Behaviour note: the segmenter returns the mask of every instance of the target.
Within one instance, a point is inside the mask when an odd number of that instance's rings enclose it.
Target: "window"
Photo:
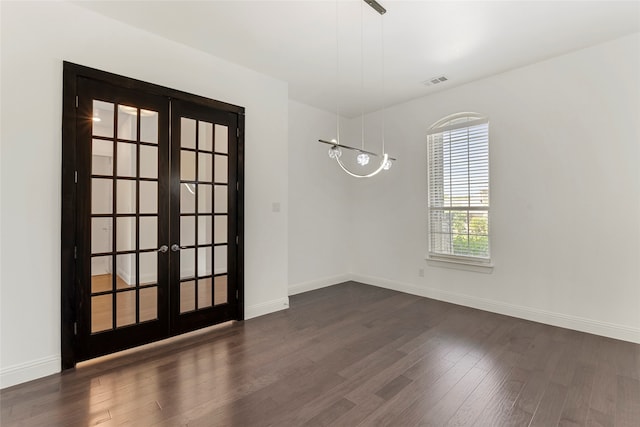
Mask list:
[[[469,263],[489,264],[490,260],[489,233],[489,155],[488,118],[476,113],[459,113],[444,118],[433,125],[428,135],[427,159],[428,163],[428,220],[429,258]]]

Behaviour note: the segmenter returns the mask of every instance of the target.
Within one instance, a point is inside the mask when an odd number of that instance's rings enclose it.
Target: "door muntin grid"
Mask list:
[[[127,326],[158,320],[158,247],[159,151],[159,129],[158,112],[131,105],[93,99],[91,121],[91,169],[90,173],[91,217],[90,309],[91,315],[90,329],[92,334],[110,331]]]
[[[180,117],[180,145],[179,149],[180,185],[179,243],[180,247],[179,278],[179,313],[184,314],[221,305],[228,302],[228,182],[229,159],[228,140],[228,126],[196,118]]]

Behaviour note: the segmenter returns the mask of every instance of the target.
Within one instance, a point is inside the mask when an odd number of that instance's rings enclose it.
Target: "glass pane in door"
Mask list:
[[[217,305],[227,303],[227,297],[228,293],[227,284],[227,275],[222,275],[217,277],[216,275],[214,283],[215,288],[214,299],[214,304]]]
[[[180,137],[180,146],[183,148],[187,148],[196,149],[196,120],[182,117],[180,123],[180,128],[181,132]]]
[[[213,155],[206,153],[198,153],[198,178],[200,182],[212,182],[213,164]]]
[[[139,308],[138,306],[139,314],[139,321],[143,322],[157,319],[157,313],[158,297],[157,286],[142,288],[140,291]]]
[[[140,191],[140,195],[139,206],[140,204],[139,212],[145,214],[158,214],[158,185],[156,180],[145,180],[139,182]]]
[[[139,278],[140,286],[151,285],[157,284],[158,280],[158,255],[157,251],[153,251],[149,252],[143,252],[139,254]]]
[[[140,232],[139,241],[139,250],[151,249],[155,249],[159,246],[158,241],[158,216],[141,216],[139,219],[139,228]]]
[[[196,184],[190,183],[182,183],[180,187],[180,210],[182,214],[191,213],[195,213],[195,196],[197,188]]]
[[[92,135],[100,137],[111,138],[113,137],[114,123],[114,104],[97,100],[93,100],[92,107],[93,111],[92,122]]]
[[[206,215],[198,215],[198,245],[211,245],[212,241],[212,217],[210,213]]]
[[[212,213],[213,186],[209,184],[199,184],[198,211],[201,215],[202,214]]]
[[[140,141],[145,143],[154,144],[158,144],[158,112],[144,109],[140,109],[140,117]]]
[[[196,156],[194,152],[186,150],[181,150],[180,156],[181,162],[181,180],[186,181],[194,181],[196,178]]]
[[[214,174],[215,182],[218,183],[228,183],[228,157],[226,156],[215,154]]]
[[[136,181],[130,180],[117,180],[116,193],[117,191],[117,199],[116,206],[118,214],[135,214],[136,210],[136,204],[137,190]]]
[[[92,190],[92,205],[91,212],[94,214],[108,214],[112,213],[113,187],[113,179],[108,179],[94,178],[91,180]]]
[[[130,325],[136,323],[136,292],[135,291],[130,291],[120,292],[116,294],[117,296],[116,301],[117,313],[116,326],[119,327]]]
[[[92,145],[92,175],[101,175],[112,176],[113,172],[113,165],[112,161],[113,157],[113,142],[104,140],[94,139]]]
[[[182,249],[180,252],[180,278],[181,280],[185,279],[190,280],[194,277],[195,273],[195,249],[192,248],[188,249]]]
[[[228,213],[228,196],[227,185],[214,185],[214,213]]]
[[[158,179],[158,148],[153,146],[141,145],[140,148],[140,156],[141,160],[140,167],[140,177],[145,178],[149,178]]]
[[[209,245],[208,247],[202,247],[198,248],[198,277],[205,278],[211,276],[213,267],[212,262],[212,249]]]
[[[202,151],[213,151],[213,124],[208,122],[203,121],[199,121],[198,136],[198,149]]]
[[[91,259],[91,292],[96,293],[108,291],[112,289],[111,273],[112,269],[112,255],[106,256],[96,256]]]
[[[138,270],[136,254],[132,253],[122,254],[116,255],[116,290],[136,288],[137,280],[137,270]]]
[[[112,329],[113,318],[112,303],[113,298],[112,294],[105,294],[91,297],[91,308],[92,312],[91,327],[91,332],[94,333]]]
[[[118,139],[123,140],[137,140],[138,110],[135,106],[122,105],[118,105],[118,120],[117,127]]]
[[[215,127],[215,152],[218,153],[228,154],[228,136],[229,134],[227,126],[216,124]]]
[[[188,280],[190,281],[181,282],[180,287],[180,313],[184,313],[192,311],[195,309],[195,280]]]
[[[209,278],[202,279],[198,281],[198,302],[197,307],[198,309],[212,307],[212,280],[209,276]]]
[[[136,177],[137,157],[136,145],[131,143],[123,142],[118,142],[116,147],[117,151],[117,175],[120,177]]]
[[[92,254],[108,253],[112,251],[112,227],[113,219],[110,217],[93,217],[91,224],[92,229],[91,232],[91,250]]]
[[[195,216],[181,216],[180,221],[180,244],[183,248],[195,245],[195,228],[196,224],[195,220]]]

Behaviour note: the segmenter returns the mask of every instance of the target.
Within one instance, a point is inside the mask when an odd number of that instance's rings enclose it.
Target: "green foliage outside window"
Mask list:
[[[476,215],[472,212],[468,213],[470,217],[468,230],[467,227],[467,212],[452,212],[453,238],[453,249],[455,255],[472,256],[483,256],[487,257],[489,252],[488,227],[488,221],[485,215]]]

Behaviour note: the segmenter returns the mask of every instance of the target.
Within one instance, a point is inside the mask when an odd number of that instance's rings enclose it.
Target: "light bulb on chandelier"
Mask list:
[[[336,146],[334,146],[330,148],[328,154],[331,159],[335,159],[340,157],[342,155],[342,151]]]
[[[357,162],[360,166],[366,166],[369,162],[370,159],[368,154],[364,153],[359,153],[356,158]]]

